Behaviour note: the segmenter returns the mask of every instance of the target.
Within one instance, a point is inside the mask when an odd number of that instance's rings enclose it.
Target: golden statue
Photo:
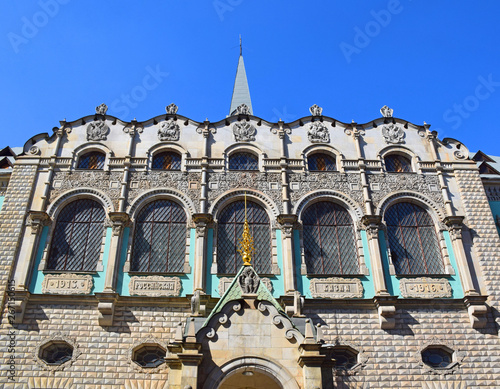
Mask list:
[[[246,191],[245,193],[245,216],[244,227],[242,237],[239,242],[241,247],[238,251],[242,256],[244,266],[251,266],[251,258],[255,251],[253,239],[251,235],[247,218],[247,210]]]

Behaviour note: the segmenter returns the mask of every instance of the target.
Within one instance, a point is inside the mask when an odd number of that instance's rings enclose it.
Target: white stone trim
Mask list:
[[[77,168],[80,157],[89,152],[96,151],[101,152],[105,154],[105,158],[104,165],[102,170],[100,169],[96,171],[109,171],[110,165],[109,167],[110,158],[114,156],[114,152],[102,143],[89,141],[75,148],[72,153],[72,162],[70,170],[75,170],[79,168]],[[80,170],[86,170],[85,168]]]
[[[61,333],[57,332],[38,343],[33,353],[33,357],[37,364],[44,370],[54,372],[63,370],[71,366],[81,354],[81,351],[79,350],[79,346],[76,342],[76,340]],[[68,344],[73,348],[72,357],[70,360],[59,365],[50,365],[45,362],[39,355],[41,350],[47,346],[53,343],[57,343],[59,342],[64,342]]]

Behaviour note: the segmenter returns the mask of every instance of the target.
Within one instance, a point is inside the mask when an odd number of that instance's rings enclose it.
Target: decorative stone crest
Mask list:
[[[311,296],[314,298],[333,298],[337,299],[344,298],[363,298],[363,288],[360,280],[356,278],[352,279],[340,278],[334,277],[336,278],[315,278],[311,280],[310,285]]]
[[[172,118],[160,124],[160,128],[158,130],[158,136],[160,141],[178,141],[180,136],[180,128],[173,118]]]
[[[167,114],[176,114],[178,110],[178,106],[173,103],[172,103],[165,107],[165,109]]]
[[[260,283],[260,279],[255,272],[251,267],[246,267],[239,276],[238,281],[241,289],[244,294],[256,294]]]
[[[108,108],[106,104],[102,103],[102,104],[96,107],[96,114],[102,115],[105,116],[108,109]]]
[[[87,130],[87,140],[90,141],[98,141],[105,140],[107,139],[107,135],[109,132],[109,128],[106,123],[105,120],[101,119],[93,122],[88,125]]]
[[[256,128],[246,120],[241,120],[243,121],[237,122],[233,125],[233,132],[236,141],[255,141]]]
[[[148,276],[147,277],[133,276],[131,279],[129,286],[129,291],[130,295],[134,295],[154,297],[158,297],[179,296],[181,289],[181,281],[179,277]]]
[[[383,117],[393,117],[393,109],[390,108],[386,105],[384,105],[380,110],[381,113]]]
[[[61,294],[65,295],[82,294],[89,294],[93,286],[93,280],[91,275],[70,274],[60,274],[56,275],[52,274],[46,274],[42,283],[42,294]]]
[[[29,149],[29,153],[32,155],[37,155],[41,152],[40,151],[39,147],[35,146],[33,146]]]
[[[400,287],[401,295],[405,298],[447,298],[452,297],[452,289],[447,279],[442,278],[438,279],[426,277],[420,277],[418,278],[409,278],[411,279],[404,278],[400,280]]]
[[[218,288],[219,296],[223,296],[224,294],[231,284],[233,282],[234,278],[226,277],[222,277],[224,278],[220,278]],[[260,280],[267,288],[271,293],[273,292],[273,288],[272,281],[268,278],[260,278]]]
[[[236,109],[236,114],[242,114],[249,115],[251,114],[250,111],[249,107],[245,104],[240,104]]]
[[[319,122],[315,122],[310,125],[307,135],[308,135],[308,137],[309,141],[313,143],[327,143],[331,140],[330,139],[329,133],[327,128],[324,123]]]
[[[382,129],[382,134],[387,144],[397,144],[404,143],[404,140],[405,134],[402,128],[396,124],[390,123],[392,124],[385,125]]]
[[[322,116],[322,112],[323,108],[319,107],[318,105],[314,104],[309,109],[310,112],[312,116]]]

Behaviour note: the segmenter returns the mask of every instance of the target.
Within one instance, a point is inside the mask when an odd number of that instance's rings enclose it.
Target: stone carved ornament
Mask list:
[[[218,291],[220,296],[223,296],[225,292],[230,285],[234,279],[235,278],[227,277],[223,277],[219,279]],[[260,280],[267,288],[271,293],[273,292],[273,288],[272,281],[268,278],[260,278]]]
[[[168,119],[170,120],[165,121],[160,124],[160,128],[158,130],[158,137],[160,141],[178,141],[180,137],[180,128],[173,118]]]
[[[253,294],[257,293],[260,283],[260,279],[255,272],[251,267],[246,267],[243,271],[239,277],[238,281],[241,289],[244,294]]]
[[[319,107],[318,105],[314,104],[309,109],[310,112],[312,116],[322,116],[322,112],[323,108]]]
[[[91,275],[73,274],[69,273],[55,275],[51,274],[45,275],[42,285],[42,294],[61,294],[65,295],[82,294],[89,294],[93,286],[93,279]]]
[[[382,127],[382,134],[387,144],[397,144],[404,143],[404,140],[405,134],[403,130],[399,125],[391,123]]]
[[[87,141],[97,141],[106,140],[109,132],[109,128],[106,124],[104,116],[105,116],[108,108],[105,104],[101,104],[100,106],[96,107],[96,115],[102,115],[102,117],[91,123],[87,127]]]
[[[108,108],[106,104],[103,103],[97,107],[96,108],[96,114],[103,115],[103,116],[106,115]]]
[[[233,132],[236,141],[255,141],[256,128],[246,120],[241,120],[243,121],[237,122],[233,125]]]
[[[173,103],[172,103],[165,107],[167,115],[168,114],[176,114],[178,110],[178,106],[177,106]]]
[[[393,109],[389,108],[387,105],[385,105],[380,109],[380,113],[381,113],[383,117],[393,117]]]
[[[307,133],[309,141],[313,143],[329,143],[330,139],[329,133],[327,128],[326,125],[320,122],[314,122],[313,124],[312,122]]]
[[[245,104],[240,104],[236,109],[236,114],[242,114],[249,115],[251,114],[250,111],[249,107]]]

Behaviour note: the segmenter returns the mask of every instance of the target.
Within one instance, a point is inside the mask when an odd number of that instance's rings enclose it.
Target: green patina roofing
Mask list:
[[[239,271],[234,278],[232,282],[203,324],[202,328],[206,326],[209,322],[212,317],[219,313],[226,304],[230,302],[239,300],[243,298],[241,288],[238,282],[238,278],[242,272],[247,266],[242,266]],[[259,286],[257,293],[257,300],[270,302],[281,314],[286,315],[282,308],[275,298],[272,295],[268,288],[260,281]],[[257,274],[251,265],[250,267],[255,274]]]

